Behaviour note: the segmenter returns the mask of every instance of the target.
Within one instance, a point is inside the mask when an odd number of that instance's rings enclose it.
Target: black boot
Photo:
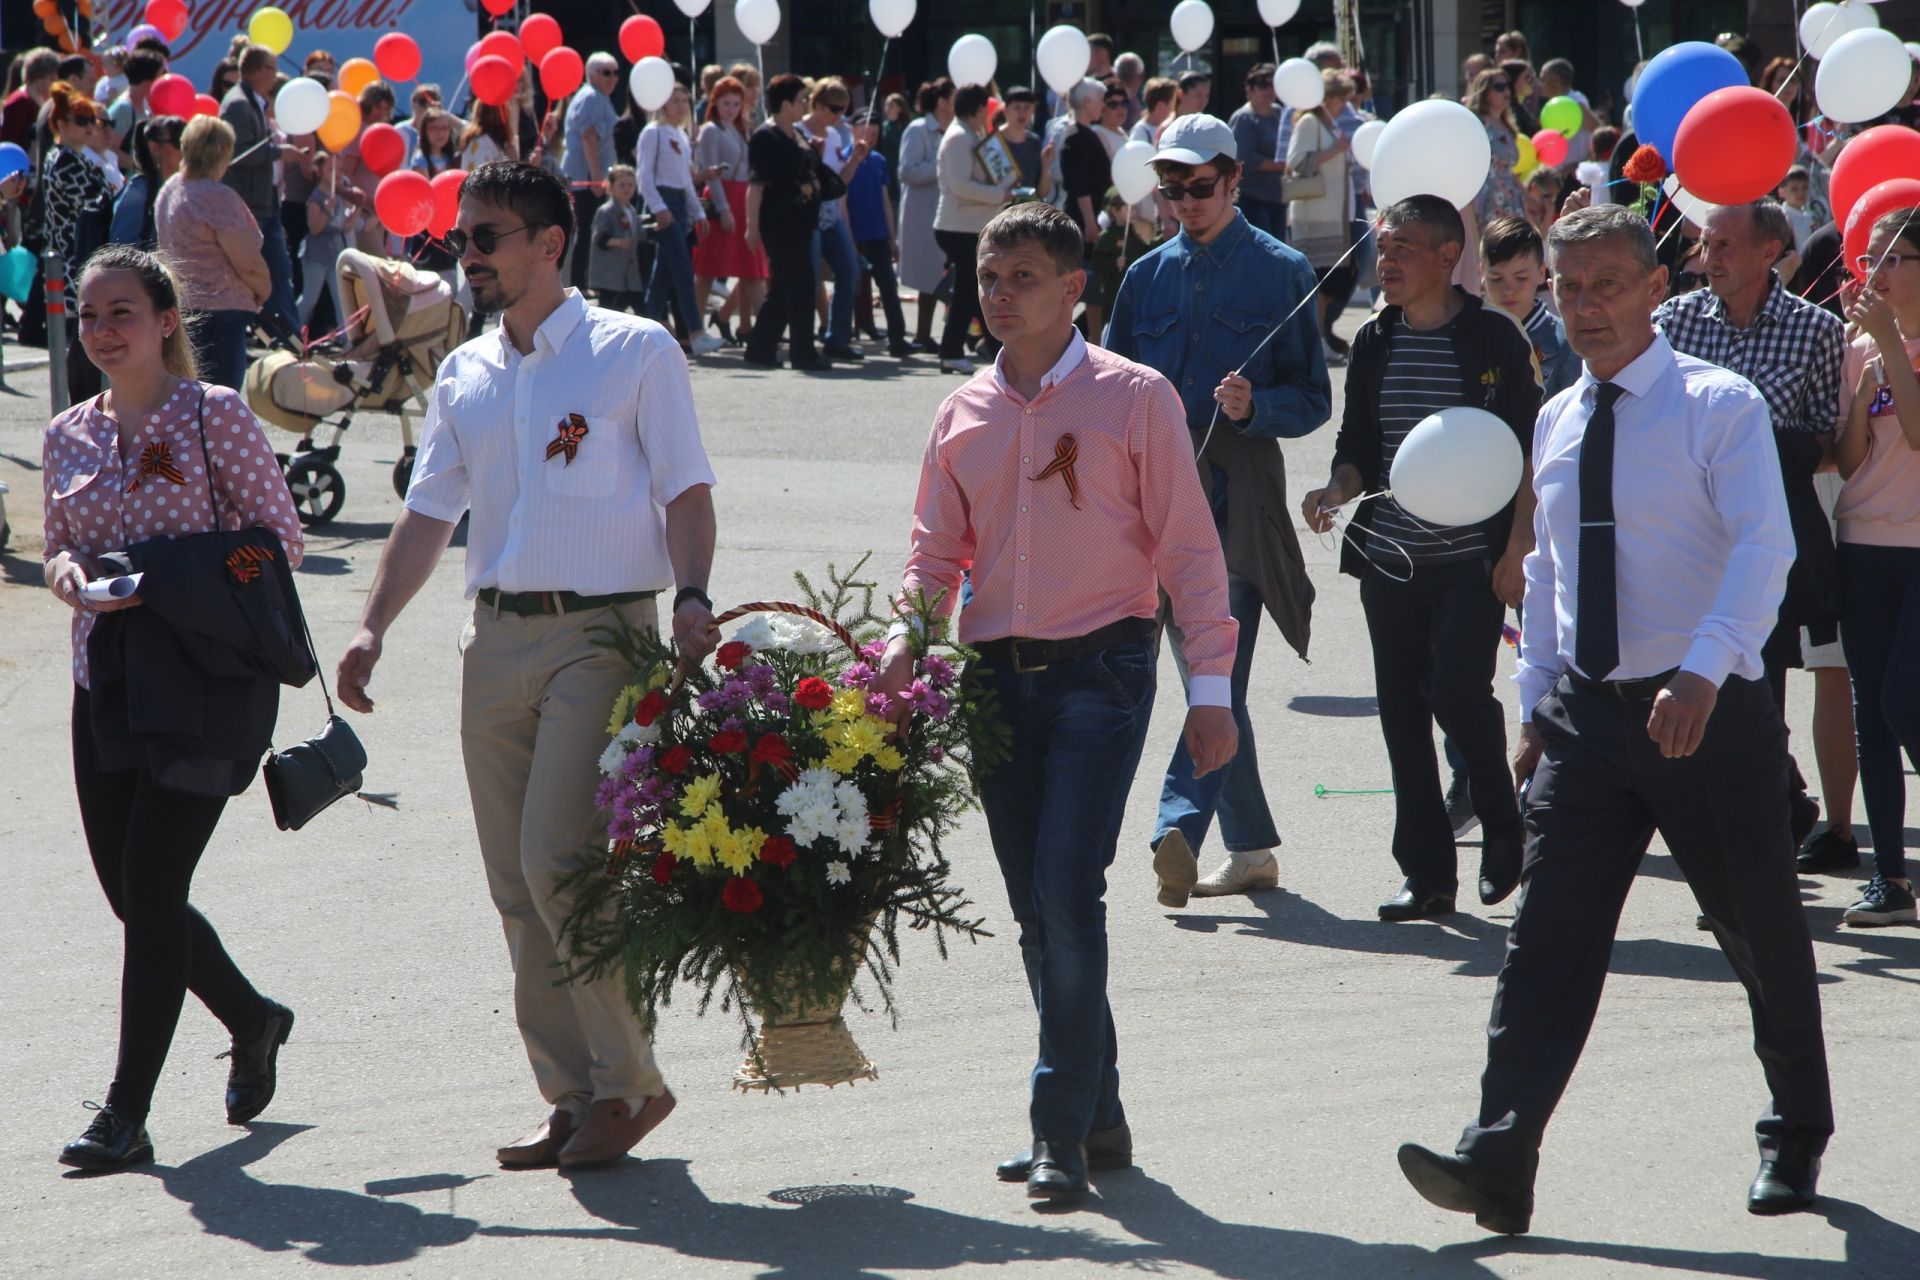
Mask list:
[[[151,1161],[154,1157],[153,1147],[144,1122],[129,1121],[109,1106],[95,1108],[98,1114],[82,1136],[64,1147],[59,1158],[61,1164],[90,1171],[115,1171]]]
[[[289,1037],[294,1018],[292,1009],[268,1000],[269,1012],[260,1029],[248,1038],[235,1037],[231,1049],[224,1055],[232,1059],[225,1100],[229,1124],[243,1124],[263,1113],[275,1094],[277,1082],[277,1052]]]

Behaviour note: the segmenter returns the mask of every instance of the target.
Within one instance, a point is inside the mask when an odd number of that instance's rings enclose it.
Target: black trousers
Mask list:
[[[856,249],[879,291],[888,324],[889,345],[897,345],[908,341],[907,329],[901,300],[899,296],[897,275],[892,258],[892,242],[884,239],[856,242]],[[872,311],[871,290],[863,286],[856,296],[856,321],[872,328]]]
[[[1491,590],[1491,566],[1478,560],[1416,565],[1408,582],[1402,583],[1371,567],[1361,582],[1361,599],[1372,643],[1379,718],[1388,754],[1397,812],[1391,851],[1403,874],[1426,888],[1449,889],[1457,885],[1456,853],[1433,744],[1433,725],[1437,723],[1464,760],[1475,812],[1488,833],[1517,833],[1520,819],[1506,756],[1505,713],[1492,688],[1505,607]]]
[[[936,230],[936,241],[946,255],[952,275],[952,299],[947,307],[938,356],[943,360],[958,359],[964,356],[970,323],[981,315],[976,272],[979,235]]]
[[[1819,1154],[1834,1129],[1814,959],[1787,832],[1785,731],[1763,682],[1727,679],[1696,754],[1667,760],[1645,730],[1652,705],[1576,690],[1564,679],[1538,704],[1532,721],[1546,742],[1527,807],[1528,850],[1517,914],[1496,988],[1479,1118],[1465,1130],[1457,1150],[1530,1187],[1544,1129],[1574,1069],[1597,1010],[1623,905],[1653,832],[1660,831],[1749,998],[1755,1043],[1772,1099],[1756,1126],[1761,1154],[1790,1159]]]
[[[776,233],[763,223],[762,238],[769,261],[769,287],[746,346],[746,357],[764,362],[777,360],[782,330],[788,331],[792,359],[804,362],[816,357],[814,337],[815,313],[815,278],[810,244],[811,228],[796,233],[792,228],[782,228]]]
[[[147,1115],[188,989],[235,1035],[254,1035],[264,1023],[269,1007],[228,955],[212,925],[187,901],[193,873],[224,809],[225,798],[193,795],[160,787],[145,770],[101,771],[94,748],[87,691],[76,686],[72,717],[73,766],[82,822],[96,875],[124,931],[119,1056],[106,1104],[136,1122]]]
[[[573,191],[575,218],[575,233],[570,246],[569,281],[572,287],[585,291],[587,287],[587,272],[594,215],[605,197],[581,186]]]

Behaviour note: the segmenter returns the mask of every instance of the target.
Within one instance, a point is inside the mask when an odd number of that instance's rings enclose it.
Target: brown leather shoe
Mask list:
[[[559,1151],[558,1162],[563,1169],[591,1167],[616,1161],[624,1156],[671,1113],[677,1102],[670,1090],[647,1099],[637,1113],[622,1099],[595,1101],[578,1131]]]
[[[552,1168],[556,1165],[561,1149],[575,1131],[575,1121],[572,1113],[565,1108],[557,1108],[536,1129],[521,1139],[497,1150],[496,1157],[502,1167],[512,1169]]]

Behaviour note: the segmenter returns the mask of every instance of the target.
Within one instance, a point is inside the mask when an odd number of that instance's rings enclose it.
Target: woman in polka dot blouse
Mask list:
[[[115,1169],[153,1159],[145,1119],[188,987],[234,1034],[226,1105],[229,1122],[241,1123],[260,1113],[273,1095],[277,1051],[292,1025],[292,1011],[260,994],[229,958],[212,926],[187,901],[192,874],[221,816],[226,799],[168,790],[145,768],[103,769],[91,725],[87,642],[98,613],[141,606],[139,596],[102,603],[86,602],[80,590],[103,572],[95,558],[148,540],[201,534],[219,528],[271,527],[296,567],[304,547],[295,508],[271,448],[250,410],[233,390],[199,384],[179,311],[177,285],[160,260],[132,246],[113,245],[94,254],[79,284],[81,341],[93,362],[111,378],[111,391],[65,410],[48,425],[44,444],[45,578],[54,595],[73,610],[73,761],[81,817],[97,877],[126,932],[118,1066],[106,1101],[83,1136],[63,1149],[61,1162],[86,1169]]]

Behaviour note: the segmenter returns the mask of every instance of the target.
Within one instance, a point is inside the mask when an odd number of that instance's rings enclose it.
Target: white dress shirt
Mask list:
[[[1758,391],[1744,378],[1691,357],[1678,355],[1656,331],[1649,347],[1611,380],[1625,391],[1615,403],[1614,500],[1620,665],[1612,672],[1581,672],[1592,679],[1637,679],[1680,668],[1720,684],[1731,674],[1754,680],[1765,674],[1759,653],[1773,628],[1795,548],[1768,410]],[[1585,372],[1542,409],[1535,431],[1536,548],[1525,560],[1526,590],[1518,674],[1523,722],[1562,673],[1574,666],[1580,520],[1580,454],[1598,380]]]
[[[469,511],[466,594],[487,586],[510,592],[571,591],[586,595],[667,589],[674,581],[665,541],[665,506],[690,487],[715,483],[699,434],[685,356],[667,330],[650,320],[591,307],[571,288],[564,301],[536,330],[531,353],[520,355],[501,328],[461,345],[442,364],[434,386],[406,502],[407,508],[450,523]],[[574,414],[587,425],[570,462],[563,451],[547,455]]]

